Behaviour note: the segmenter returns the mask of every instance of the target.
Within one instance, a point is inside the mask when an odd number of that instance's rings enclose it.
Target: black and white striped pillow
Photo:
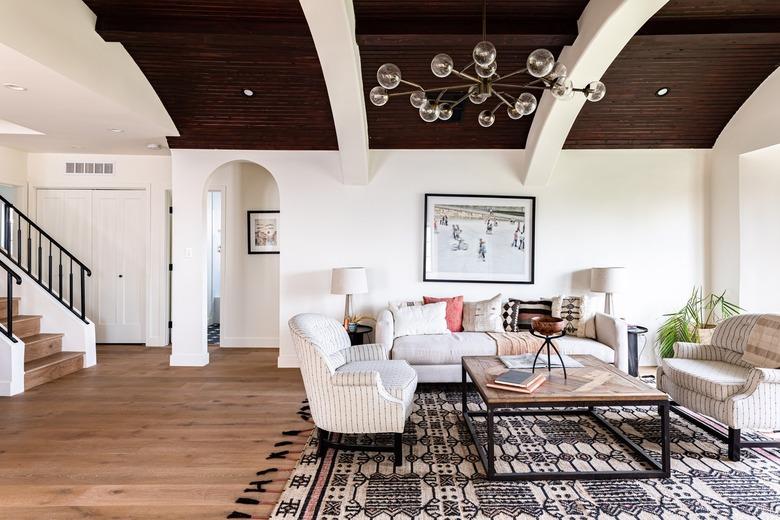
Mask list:
[[[510,299],[504,305],[502,317],[503,321],[504,330],[508,332],[514,332],[531,329],[531,318],[539,316],[551,316],[552,312],[552,300],[539,300],[529,301]]]

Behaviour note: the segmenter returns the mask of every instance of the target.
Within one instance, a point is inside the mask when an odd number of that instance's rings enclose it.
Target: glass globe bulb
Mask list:
[[[439,119],[444,121],[448,120],[452,117],[453,113],[453,108],[448,105],[442,105],[439,109],[439,113],[438,117]]]
[[[377,78],[379,85],[387,89],[394,89],[399,85],[401,78],[401,71],[395,64],[387,63],[380,67],[377,72]]]
[[[537,107],[537,101],[536,97],[532,93],[524,92],[518,97],[516,102],[515,107],[518,111],[522,112],[523,115],[529,115],[534,112]]]
[[[604,98],[606,93],[606,88],[604,84],[600,81],[594,81],[587,86],[588,90],[586,94],[586,100],[593,102],[597,102]]]
[[[516,107],[508,107],[507,109],[507,113],[510,118],[514,120],[520,119],[523,115],[523,112],[518,110]]]
[[[556,99],[567,100],[571,99],[574,94],[573,88],[572,81],[566,78],[558,78],[553,84],[550,90],[552,94]]]
[[[470,87],[469,92],[469,97],[470,101],[474,104],[482,104],[488,99],[489,95],[486,93],[481,93],[479,87],[475,85],[475,86]]]
[[[552,53],[545,49],[536,49],[527,57],[527,65],[528,73],[533,76],[539,78],[546,76],[553,70],[555,63],[555,59]]]
[[[490,127],[494,123],[495,119],[495,115],[489,110],[483,110],[478,116],[478,120],[479,124],[483,127]]]
[[[490,65],[484,67],[479,65],[475,65],[475,69],[479,77],[484,78],[489,78],[496,72],[497,68],[497,62],[493,61]]]
[[[443,78],[449,76],[453,69],[454,63],[452,59],[448,54],[440,53],[434,57],[431,63],[431,69],[433,74],[438,77]]]
[[[440,112],[440,108],[437,104],[433,104],[426,100],[419,109],[420,118],[427,122],[432,122],[437,120]]]
[[[547,79],[554,80],[560,77],[564,77],[568,74],[567,67],[562,63],[556,62],[551,72],[547,75]]]
[[[425,92],[421,90],[417,90],[410,94],[410,99],[411,105],[415,108],[420,108],[424,103],[427,99]]]
[[[372,104],[376,106],[383,106],[388,102],[389,98],[386,89],[380,86],[376,86],[371,89],[369,97]]]
[[[495,61],[497,53],[494,45],[488,41],[481,41],[474,47],[472,55],[476,65],[486,67]]]

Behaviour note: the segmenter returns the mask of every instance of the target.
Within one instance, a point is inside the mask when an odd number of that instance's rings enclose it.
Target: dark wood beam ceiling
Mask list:
[[[298,0],[84,0],[98,16],[97,30],[106,40],[122,42],[152,84],[183,135],[169,140],[173,148],[337,149],[337,142],[325,84],[313,42]],[[750,94],[780,64],[780,0],[671,0],[627,45],[604,76],[608,96],[598,104],[586,104],[566,142],[567,148],[711,147],[724,125]],[[376,69],[383,63],[396,62],[406,78],[431,86],[447,84],[431,75],[428,63],[437,52],[449,52],[458,64],[467,62],[474,44],[481,38],[481,2],[477,0],[354,0],[356,27],[366,95],[375,82]],[[532,117],[511,122],[501,110],[494,125],[486,130],[476,123],[477,113],[487,106],[466,105],[459,121],[424,123],[406,99],[395,98],[382,108],[366,103],[371,148],[524,148]],[[529,51],[542,46],[557,53],[577,37],[576,23],[588,0],[491,0],[488,4],[488,33],[498,48],[499,69],[505,71],[521,67]],[[653,94],[661,85],[671,88],[670,96],[659,98]],[[240,93],[246,87],[256,92],[250,99]]]

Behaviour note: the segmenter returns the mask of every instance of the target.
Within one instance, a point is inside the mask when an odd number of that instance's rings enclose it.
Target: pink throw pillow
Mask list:
[[[446,302],[446,316],[447,328],[452,332],[459,332],[463,331],[462,323],[463,317],[463,304],[464,300],[463,296],[459,296],[446,298],[440,298],[424,296],[423,299],[423,303],[426,304],[442,302]]]

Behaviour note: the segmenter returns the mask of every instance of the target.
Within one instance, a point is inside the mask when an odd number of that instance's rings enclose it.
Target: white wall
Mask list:
[[[263,168],[253,163],[234,162],[221,166],[209,179],[208,190],[225,189],[226,228],[224,232],[221,300],[220,343],[221,347],[277,347],[279,343],[279,255],[264,254],[260,255],[247,255],[247,210],[279,210],[279,194],[274,177]]]
[[[776,275],[780,250],[780,145],[745,154],[740,157],[739,170],[740,246],[739,281],[740,305],[750,312],[765,312],[780,313],[780,301],[777,296],[780,292],[780,276]]]
[[[286,323],[291,316],[300,312],[319,312],[339,318],[344,298],[329,294],[330,268],[346,265],[365,265],[369,271],[370,294],[356,297],[356,312],[376,312],[391,299],[439,295],[463,294],[469,299],[489,297],[500,291],[508,296],[544,297],[564,292],[581,293],[587,291],[587,268],[600,265],[624,265],[630,270],[631,288],[617,302],[628,320],[653,327],[663,314],[681,306],[693,286],[704,282],[707,229],[705,168],[708,151],[665,150],[647,151],[564,151],[548,187],[524,188],[516,179],[517,165],[522,163],[523,151],[373,151],[371,157],[377,173],[369,186],[343,185],[336,152],[288,152],[173,150],[173,192],[178,221],[205,222],[205,186],[211,172],[224,163],[239,159],[257,162],[267,168],[278,182],[282,212],[280,270],[280,366],[293,366],[296,362]],[[536,278],[535,285],[421,283],[423,194],[427,193],[525,194],[538,196]],[[174,262],[183,266],[174,272],[174,328],[172,364],[202,364],[209,361],[205,345],[205,226],[180,227],[174,222]]]
[[[150,346],[163,346],[168,344],[167,309],[168,294],[167,247],[167,215],[166,190],[171,188],[171,158],[166,156],[94,155],[68,154],[45,154],[31,153],[28,158],[29,204],[29,215],[35,220],[36,189],[47,188],[144,189],[148,192],[149,205],[147,261],[146,344]],[[69,161],[115,162],[115,174],[109,177],[64,175],[64,164]]]
[[[4,184],[18,187],[16,198],[16,205],[22,210],[26,209],[27,162],[28,158],[28,153],[16,149],[0,146],[0,184]]]

